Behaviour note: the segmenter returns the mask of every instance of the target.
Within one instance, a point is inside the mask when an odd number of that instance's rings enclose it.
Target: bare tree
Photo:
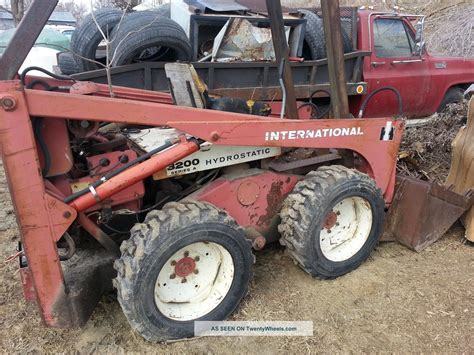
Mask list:
[[[82,22],[81,21],[85,16],[88,12],[88,8],[83,3],[79,3],[74,1],[69,1],[58,4],[57,8],[58,10],[67,11],[71,13],[78,23]]]
[[[131,11],[132,8],[142,3],[142,0],[96,0],[94,3],[94,8],[113,7],[118,8],[122,10]]]
[[[25,13],[28,7],[32,2],[34,0],[10,0],[10,8],[6,8],[0,5],[0,9],[9,13],[12,15],[13,21],[15,27],[19,24]]]

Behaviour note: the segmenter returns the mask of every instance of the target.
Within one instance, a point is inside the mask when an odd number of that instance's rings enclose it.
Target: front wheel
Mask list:
[[[169,203],[160,211],[153,211],[148,214],[144,223],[136,225],[131,232],[131,238],[121,246],[122,256],[115,264],[118,274],[114,284],[118,291],[118,299],[131,327],[149,341],[160,341],[190,337],[194,336],[194,321],[199,320],[217,321],[226,319],[236,308],[247,292],[252,273],[253,256],[250,243],[246,240],[244,231],[223,211],[211,205],[198,202]]]
[[[286,246],[290,257],[307,272],[314,276],[318,276],[322,278],[334,278],[345,274],[357,268],[362,262],[366,260],[376,245],[383,231],[384,209],[384,201],[381,193],[374,181],[364,174],[341,166],[331,166],[321,168],[307,175],[304,180],[298,183],[285,201],[281,213],[282,221],[278,229],[282,235],[281,243]]]

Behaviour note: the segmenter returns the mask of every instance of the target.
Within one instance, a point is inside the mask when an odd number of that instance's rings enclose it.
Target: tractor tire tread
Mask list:
[[[157,339],[155,334],[144,327],[143,323],[139,317],[135,317],[135,312],[131,310],[129,301],[133,296],[133,292],[134,276],[138,274],[142,262],[147,255],[145,251],[153,249],[148,246],[158,241],[160,235],[167,233],[171,230],[195,223],[204,222],[217,222],[224,223],[239,231],[245,239],[245,230],[232,218],[224,211],[217,208],[211,204],[195,201],[183,201],[181,202],[171,202],[165,205],[162,210],[156,210],[149,212],[143,223],[139,223],[134,226],[131,231],[131,237],[122,243],[120,249],[122,253],[122,257],[114,262],[114,267],[117,272],[117,276],[113,281],[114,286],[117,290],[117,298],[122,309],[132,328],[140,334],[147,340],[152,341],[162,340],[162,338]],[[249,291],[247,286],[246,295]]]
[[[311,265],[309,258],[306,241],[307,240],[313,215],[312,211],[324,208],[322,204],[325,200],[326,191],[328,191],[338,182],[343,181],[352,181],[357,184],[366,183],[373,186],[381,195],[381,190],[375,187],[375,182],[367,175],[343,166],[333,165],[318,168],[320,169],[310,172],[304,179],[297,183],[294,189],[288,196],[284,202],[280,214],[282,223],[277,227],[282,236],[280,243],[285,246],[288,254],[298,266],[311,275],[323,279],[329,279],[334,278],[330,270],[325,269],[323,265],[319,264],[316,268]]]

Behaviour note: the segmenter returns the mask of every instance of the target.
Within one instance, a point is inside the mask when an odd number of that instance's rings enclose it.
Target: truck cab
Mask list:
[[[449,102],[459,101],[462,97],[462,92],[474,82],[474,58],[460,58],[437,56],[430,54],[423,42],[423,16],[402,15],[390,13],[359,11],[358,40],[359,49],[371,52],[370,56],[365,57],[363,65],[363,79],[368,85],[368,93],[387,86],[392,86],[400,92],[403,100],[404,115],[410,118],[428,116],[440,110]],[[395,95],[388,91],[376,95],[367,107],[365,117],[386,116],[398,114],[398,103]],[[364,98],[354,97],[353,107],[358,107]]]

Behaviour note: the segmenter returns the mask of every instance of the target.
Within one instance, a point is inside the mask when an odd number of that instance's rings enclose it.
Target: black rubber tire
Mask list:
[[[219,305],[211,312],[198,319],[218,321],[226,319],[237,307],[248,291],[249,283],[252,277],[252,266],[254,259],[251,250],[251,243],[246,239],[244,230],[225,212],[209,204],[193,201],[168,203],[162,210],[150,212],[143,223],[135,225],[131,232],[131,238],[121,245],[122,257],[113,264],[119,275],[114,281],[114,285],[117,289],[119,302],[132,328],[147,340],[153,342],[185,338],[194,336],[194,321],[178,321],[168,318],[159,311],[154,300],[154,286],[159,273],[165,262],[178,250],[195,242],[204,241],[217,243],[222,246],[231,254],[234,264],[234,277],[230,290]]]
[[[332,279],[343,275],[357,268],[367,259],[375,247],[383,231],[384,213],[385,204],[380,190],[376,186],[375,181],[366,175],[342,166],[329,166],[320,168],[316,171],[309,173],[304,180],[300,181],[284,202],[281,212],[281,223],[278,228],[282,236],[281,244],[287,247],[287,251],[291,258],[304,270],[313,276],[317,276],[323,279]],[[337,203],[346,198],[356,196],[364,198],[371,206],[373,221],[371,231],[365,243],[358,252],[347,260],[337,262],[327,259],[321,250],[320,243],[320,234],[325,218]]]
[[[114,40],[111,50],[113,54],[113,60],[112,65],[117,66],[129,64],[139,61],[163,61],[167,62],[184,61],[190,61],[192,57],[192,51],[190,42],[181,26],[170,19],[160,16],[154,11],[143,11],[130,14],[124,20],[118,30],[113,33]],[[149,48],[161,47],[169,51],[161,57],[138,60],[139,55]]]
[[[464,91],[462,88],[458,87],[453,87],[448,90],[441,103],[437,111],[439,113],[443,112],[446,109],[449,104],[462,102],[464,99]]]
[[[95,60],[98,46],[103,39],[101,32],[97,26],[91,14],[90,13],[82,22],[79,28],[76,29],[72,35],[70,48],[72,52],[86,59],[83,59],[76,57],[76,61],[80,72],[95,70],[101,68],[99,65],[88,60]],[[94,15],[101,29],[108,38],[111,38],[110,34],[114,28],[120,21],[122,17],[122,11],[111,8],[102,8],[94,12]]]
[[[77,64],[74,57],[71,53],[67,52],[63,52],[58,55],[58,65],[63,75],[70,75],[78,73],[79,71]]]
[[[326,44],[324,32],[323,21],[318,15],[308,10],[298,10],[299,13],[303,14],[305,19],[307,20],[304,41],[304,48],[303,55],[306,59],[313,60],[322,59],[327,57],[326,48]],[[343,27],[342,32],[344,53],[348,53],[352,51],[352,44],[349,36]]]

